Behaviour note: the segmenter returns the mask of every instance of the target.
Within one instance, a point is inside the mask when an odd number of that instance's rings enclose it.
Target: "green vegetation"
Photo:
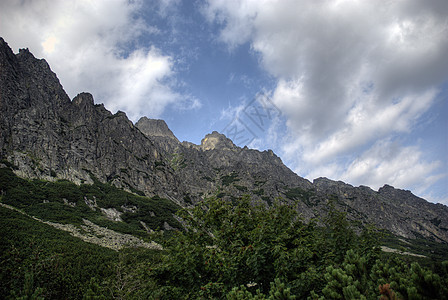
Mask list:
[[[234,184],[234,187],[240,191],[243,192],[247,192],[248,190],[249,189],[245,186],[241,186],[241,185]]]
[[[264,185],[266,182],[266,180],[256,180],[254,184],[257,188],[258,187]]]
[[[258,189],[253,191],[252,190],[253,194],[260,196],[264,195],[264,189],[262,188],[260,189]]]
[[[15,211],[0,207],[0,251],[1,255],[0,282],[0,294],[7,299],[81,299],[86,292],[91,278],[107,278],[113,275],[113,262],[117,259],[118,255],[115,251],[91,244],[86,243],[48,225],[40,223]]]
[[[296,188],[292,188],[288,189],[285,193],[286,198],[287,198],[291,200],[298,200],[302,201],[309,206],[314,206],[318,203],[316,203],[317,199],[313,199],[313,202],[311,199],[314,195],[314,191],[312,190],[305,190],[301,188],[297,187]]]
[[[221,177],[221,181],[223,186],[227,186],[234,182],[239,181],[238,176],[239,175],[235,172],[233,172],[228,175],[224,175]]]
[[[155,196],[150,198],[129,193],[106,183],[102,183],[95,179],[92,185],[85,184],[77,185],[65,180],[51,182],[40,180],[27,180],[19,178],[9,168],[1,168],[0,173],[0,191],[3,195],[2,202],[18,208],[33,216],[46,220],[61,223],[78,225],[83,224],[83,219],[87,219],[99,225],[124,233],[134,234],[146,238],[146,232],[139,221],[144,222],[150,229],[157,230],[163,228],[164,222],[168,222],[171,226],[180,228],[180,223],[172,216],[179,209],[172,201]],[[104,208],[112,208],[124,213],[120,216],[124,222],[114,222],[107,219],[100,211],[98,207]],[[92,210],[85,202],[96,203],[97,207]],[[124,211],[123,207],[135,208],[136,212]],[[135,190],[139,194],[143,193]]]
[[[318,226],[316,220],[306,223],[300,219],[294,207],[278,203],[268,207],[262,203],[255,203],[247,197],[242,197],[234,205],[229,201],[217,198],[208,199],[193,209],[185,210],[180,213],[186,222],[187,231],[177,233],[165,244],[164,259],[150,274],[151,281],[157,282],[157,288],[153,292],[153,297],[163,299],[350,299],[390,299],[386,296],[394,295],[398,299],[446,299],[448,283],[448,262],[438,262],[430,268],[423,268],[418,263],[405,261],[397,254],[382,254],[377,243],[380,239],[379,233],[369,226],[359,235],[354,233],[344,213],[332,210],[325,220],[320,220],[325,226]]]
[[[82,241],[68,234],[13,210],[0,207],[0,296],[6,299],[269,299],[448,299],[448,264],[445,244],[429,244],[425,241],[401,240],[406,251],[425,251],[426,255],[434,254],[432,260],[381,252],[379,246],[383,234],[369,226],[356,235],[345,214],[329,207],[329,214],[323,219],[303,222],[295,206],[274,201],[270,206],[245,196],[228,200],[218,197],[209,198],[192,208],[178,211],[185,227],[181,226],[172,215],[177,207],[167,200],[158,197],[148,198],[132,194],[95,180],[94,184],[77,186],[67,181],[50,182],[38,180],[26,180],[16,177],[9,168],[0,169],[0,201],[43,219],[63,223],[82,224],[83,217],[108,228],[147,237],[139,221],[145,222],[150,228],[161,228],[165,221],[182,229],[170,234],[159,234],[158,239],[165,249],[161,251],[138,248],[127,248],[118,252]],[[121,206],[139,208],[135,213],[130,211],[122,214],[123,222],[110,222],[97,210],[92,210],[86,203],[85,198],[101,207],[122,210]],[[384,240],[392,246],[398,244],[394,237],[386,236]],[[305,196],[301,190],[290,191],[298,198]]]
[[[186,167],[187,165],[186,161],[183,154],[181,153],[174,153],[172,154],[171,155],[171,160],[169,161],[170,165],[173,169],[173,170],[177,171],[178,169],[182,169]]]
[[[141,248],[128,248],[118,252],[92,244],[84,242],[66,232],[58,230],[15,211],[0,207],[0,283],[0,298],[7,299],[147,299],[154,289],[154,282],[149,280],[149,274],[151,267],[161,262],[161,251]]]
[[[6,167],[16,170],[18,169],[18,167],[12,163],[5,159],[1,159],[0,162],[0,164],[4,164]]]
[[[142,191],[134,188],[130,186],[129,185],[129,190],[130,188],[131,192],[140,196],[143,196],[144,198],[145,194],[143,191]]]
[[[183,199],[185,202],[186,203],[191,205],[192,203],[193,205],[193,202],[189,194],[185,194],[187,195],[184,195]]]
[[[159,170],[163,170],[165,167],[166,166],[164,161],[162,160],[158,160],[160,161],[155,161],[154,166],[155,164],[155,168]]]
[[[426,256],[421,258],[415,257],[412,258],[413,261],[417,261],[421,264],[427,266],[431,265],[432,261],[439,261],[448,260],[448,245],[445,243],[440,243],[436,242],[426,239],[406,239],[390,234],[386,234],[382,240],[383,245],[392,248],[396,249],[400,251],[413,253],[417,253]]]
[[[203,177],[200,178],[203,179],[204,179],[210,182],[214,182],[214,181],[211,177],[207,176],[203,176]]]

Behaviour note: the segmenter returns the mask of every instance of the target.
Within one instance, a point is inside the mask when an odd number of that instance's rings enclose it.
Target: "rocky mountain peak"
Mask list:
[[[90,93],[86,93],[84,92],[79,94],[73,99],[72,103],[79,107],[93,106],[94,105],[94,101],[93,97]]]
[[[320,177],[313,180],[313,184],[317,187],[322,187],[327,188],[332,187],[343,186],[352,187],[352,186],[348,184],[341,181],[337,181],[329,179],[325,177]]]
[[[207,134],[201,141],[201,149],[204,150],[209,150],[216,149],[225,150],[223,149],[229,150],[233,150],[237,148],[237,146],[228,138],[223,134],[220,133],[214,130],[211,134]]]
[[[9,47],[7,43],[4,39],[0,37],[0,53],[6,53],[10,56],[14,56],[14,54],[10,48]]]
[[[414,195],[408,190],[397,189],[392,186],[386,184],[383,187],[379,188],[378,193],[383,196],[386,197],[392,201],[398,202],[402,202],[405,200],[412,203],[417,204],[426,202],[425,200]]]
[[[116,117],[120,117],[124,118],[128,120],[126,113],[123,111],[119,110],[113,115]]]
[[[34,58],[34,55],[30,52],[28,48],[23,48],[19,49],[18,57],[19,56],[28,56]]]
[[[150,119],[146,117],[143,117],[139,119],[139,120],[135,125],[141,132],[150,137],[166,137],[174,139],[177,141],[177,139],[173,133],[169,128],[164,120],[158,119]]]
[[[387,193],[392,191],[396,189],[392,186],[387,184],[386,183],[383,187],[379,188],[378,192],[381,193]]]
[[[42,75],[51,77],[53,81],[54,80],[59,81],[56,76],[56,74],[52,72],[48,63],[45,59],[38,59],[30,52],[28,48],[21,48],[23,49],[19,49],[19,52],[16,56],[19,61],[23,64],[27,64],[27,67],[33,67],[28,70],[34,73],[41,73]]]

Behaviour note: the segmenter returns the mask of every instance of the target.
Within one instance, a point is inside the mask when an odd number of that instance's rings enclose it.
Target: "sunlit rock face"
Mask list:
[[[160,148],[166,152],[171,152],[178,148],[180,143],[179,141],[173,133],[168,127],[165,121],[156,119],[150,119],[146,117],[142,117],[135,125],[140,131],[157,144],[159,148]]]
[[[165,121],[164,120],[156,119],[150,119],[146,117],[143,117],[135,124],[137,128],[138,128],[146,135],[152,137],[166,137],[178,141],[178,140],[173,133],[168,127]]]
[[[226,135],[221,134],[214,130],[211,134],[207,134],[201,141],[201,149],[204,150],[211,150],[216,149],[225,150],[223,149],[230,150],[234,150],[237,148],[232,141],[225,136]]]

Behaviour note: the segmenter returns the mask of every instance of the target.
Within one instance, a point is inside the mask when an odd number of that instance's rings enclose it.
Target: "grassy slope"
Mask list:
[[[15,292],[17,296],[25,293],[25,277],[32,275],[31,291],[35,291],[38,287],[44,288],[43,294],[51,298],[79,298],[85,292],[92,277],[101,278],[106,278],[112,275],[111,263],[118,257],[117,252],[95,245],[83,242],[67,233],[37,221],[16,211],[0,207],[0,249],[1,261],[0,276],[0,295],[5,296]]]
[[[172,215],[180,208],[170,201],[156,196],[151,198],[141,196],[133,194],[96,180],[93,185],[83,184],[79,186],[65,180],[53,182],[38,180],[26,180],[18,177],[8,168],[0,168],[0,190],[3,194],[2,202],[23,210],[27,213],[45,220],[59,223],[81,225],[83,219],[87,219],[101,226],[124,233],[132,234],[144,238],[149,237],[140,222],[144,222],[151,230],[160,230],[166,222],[173,227],[180,227],[179,223]],[[93,210],[85,203],[85,199],[95,200],[100,208],[113,208],[124,213],[120,216],[124,222],[115,222],[108,219],[100,212],[99,208]],[[136,212],[123,212],[122,206],[138,208]]]

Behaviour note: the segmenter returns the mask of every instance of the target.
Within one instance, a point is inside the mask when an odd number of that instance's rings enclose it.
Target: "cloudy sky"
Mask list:
[[[232,138],[236,144],[264,150],[272,148],[293,171],[311,180],[322,176],[356,185],[368,185],[375,190],[387,183],[396,187],[406,189],[433,202],[448,203],[448,0],[357,1],[353,0],[318,1],[280,0],[206,0],[200,1],[156,0],[150,1],[108,0],[53,1],[14,0],[0,2],[0,34],[16,52],[21,48],[28,48],[37,58],[46,58],[71,98],[81,91],[92,92],[97,103],[104,103],[112,113],[122,109],[134,123],[142,116],[164,119],[179,139],[199,143],[206,133],[217,130]]]

